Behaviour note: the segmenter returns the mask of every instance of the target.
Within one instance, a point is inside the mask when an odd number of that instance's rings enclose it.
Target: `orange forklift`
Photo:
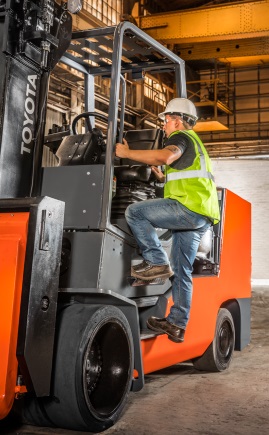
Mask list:
[[[250,203],[224,188],[218,188],[221,221],[206,233],[201,242],[193,268],[193,298],[190,319],[184,341],[180,346],[168,340],[166,335],[154,333],[146,328],[146,319],[152,315],[164,318],[172,304],[170,280],[147,283],[139,282],[130,277],[131,265],[141,261],[141,254],[123,215],[128,204],[161,195],[160,188],[156,186],[149,167],[126,159],[115,159],[115,143],[125,137],[134,149],[157,149],[163,146],[162,129],[124,130],[129,111],[125,106],[126,74],[134,80],[141,79],[147,74],[174,74],[175,96],[186,97],[185,62],[128,21],[117,26],[72,32],[71,12],[78,12],[81,2],[71,1],[61,5],[51,0],[29,1],[0,0],[0,238],[0,340],[1,346],[0,369],[0,419],[7,417],[20,401],[26,421],[36,425],[94,432],[101,432],[115,423],[123,410],[130,392],[143,389],[145,374],[188,360],[197,370],[222,371],[229,367],[234,350],[242,350],[250,341],[251,262],[250,249]],[[84,79],[85,111],[75,118],[70,129],[45,136],[46,107],[49,77],[59,60],[66,65],[66,72],[76,71]],[[95,90],[95,76],[109,83],[110,93],[107,116],[102,109],[102,99]],[[57,166],[41,168],[44,144],[52,150],[57,160]],[[159,237],[169,255],[171,247],[171,232],[158,228]],[[83,118],[86,132],[78,134],[77,126]],[[94,127],[97,119],[105,128]]]

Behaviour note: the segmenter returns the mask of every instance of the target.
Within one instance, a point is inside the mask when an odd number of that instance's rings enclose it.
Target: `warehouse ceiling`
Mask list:
[[[231,2],[226,0],[205,1],[193,0],[164,2],[159,0],[145,0],[143,8],[148,10],[149,14],[139,18],[139,26],[153,37],[167,45],[191,65],[202,68],[210,67],[213,59],[221,64],[227,64],[237,67],[260,64],[269,64],[269,24],[268,20],[269,0],[257,1],[242,1]]]
[[[249,84],[250,98],[247,102],[248,89],[245,96],[245,113],[243,108],[239,116],[237,110],[228,115],[226,132],[219,122],[218,95],[215,95],[215,115],[207,122],[201,122],[198,129],[207,145],[212,157],[269,156],[268,108],[269,68],[269,0],[235,1],[219,0],[211,1],[189,0],[171,0],[167,2],[160,0],[144,0],[139,2],[139,7],[136,19],[139,26],[151,36],[167,46],[184,60],[187,66],[199,73],[202,78],[206,71],[211,71],[212,77],[217,78],[220,71],[246,71],[246,80],[257,70],[256,79]],[[230,107],[242,107],[244,96],[240,96],[241,100],[236,100],[237,89],[234,89],[234,102],[230,101]],[[251,89],[261,89],[265,85],[267,89],[257,96],[255,104]],[[207,110],[209,101],[196,103],[198,111]],[[245,125],[237,123],[240,116],[245,116],[247,121]],[[246,125],[256,129],[256,133],[249,133]],[[257,108],[256,113],[251,113],[250,105]],[[259,111],[256,122],[254,127],[254,119]],[[264,74],[259,76],[262,69]]]

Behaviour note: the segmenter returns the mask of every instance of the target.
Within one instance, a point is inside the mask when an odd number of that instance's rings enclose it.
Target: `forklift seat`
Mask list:
[[[132,130],[127,131],[124,137],[127,141],[130,149],[135,150],[147,150],[162,149],[163,145],[163,132],[159,127],[154,129]],[[134,165],[145,166],[145,164],[136,162],[136,161],[128,159],[121,159],[121,166],[125,165],[130,166]]]
[[[148,150],[161,149],[163,146],[163,134],[162,129],[156,128],[154,129],[134,130],[130,130],[125,133],[125,138],[127,141],[130,149],[135,150]],[[151,174],[151,170],[149,166],[143,163],[138,162],[134,160],[124,158],[120,160],[120,165],[116,161],[114,171],[118,182],[123,181],[137,181],[148,182]]]
[[[94,127],[92,131],[84,134],[72,135],[64,137],[56,153],[56,157],[58,161],[58,166],[77,165],[96,164],[100,163],[102,155],[105,151],[106,146],[104,140],[103,135],[101,130]]]
[[[127,206],[134,202],[141,201],[148,199],[152,199],[156,197],[156,192],[155,185],[150,182],[156,179],[152,174],[150,166],[130,159],[115,159],[114,172],[117,180],[116,187],[116,194],[112,202],[112,210],[111,217],[114,223],[117,222],[118,226],[126,228],[126,222],[124,216]],[[143,130],[131,130],[126,132],[125,137],[131,150],[147,150],[162,149],[162,144],[163,132],[159,129],[147,129]]]

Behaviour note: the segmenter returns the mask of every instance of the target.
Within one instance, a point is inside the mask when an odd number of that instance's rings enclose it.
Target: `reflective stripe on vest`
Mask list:
[[[191,135],[186,131],[182,132],[190,137],[193,141],[194,140],[197,145],[200,158],[201,168],[200,170],[179,171],[166,174],[166,182],[174,180],[186,179],[195,178],[205,178],[210,179],[214,181],[214,177],[213,174],[207,171],[206,166],[205,157],[202,150],[200,145],[196,138]]]

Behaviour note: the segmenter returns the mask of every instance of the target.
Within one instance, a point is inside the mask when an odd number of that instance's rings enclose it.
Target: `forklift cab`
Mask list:
[[[125,86],[124,74],[128,73],[132,77],[142,76],[149,70],[152,74],[166,72],[174,73],[175,79],[177,96],[186,97],[186,88],[184,62],[156,41],[147,35],[131,23],[124,22],[116,26],[77,32],[73,33],[71,45],[61,60],[67,67],[72,68],[84,75],[85,93],[85,114],[78,115],[72,125],[72,134],[76,134],[76,124],[79,119],[84,116],[87,129],[86,136],[80,135],[66,137],[57,151],[60,165],[66,164],[70,167],[78,163],[84,171],[86,164],[99,166],[100,180],[102,193],[99,205],[98,220],[94,223],[85,219],[77,225],[82,228],[103,230],[111,227],[111,209],[114,166],[130,165],[126,162],[114,161],[115,155],[115,145],[117,141],[122,141],[124,134]],[[94,94],[94,78],[97,76],[110,79],[110,86],[109,109],[107,119],[95,109]],[[93,126],[97,117],[107,124],[106,140],[102,138]],[[161,133],[157,129],[153,132],[149,130],[149,136],[146,146],[161,146],[157,143]],[[130,141],[138,146],[141,140],[144,147],[146,131],[127,133],[127,140],[129,135],[136,136]],[[45,168],[42,185],[42,194],[48,191],[47,180],[47,168]],[[67,217],[67,226],[72,225]],[[69,204],[72,209],[73,204]]]
[[[64,201],[66,205],[65,221],[64,226],[66,230],[89,231],[111,231],[133,245],[134,241],[124,216],[125,208],[133,202],[153,198],[162,195],[162,189],[156,185],[150,169],[147,165],[124,159],[115,158],[115,143],[125,137],[131,149],[159,149],[163,147],[163,133],[160,128],[129,130],[125,131],[124,126],[126,87],[124,75],[128,73],[131,77],[144,76],[147,71],[152,74],[166,72],[174,75],[177,95],[186,98],[186,92],[184,62],[172,53],[129,22],[125,22],[116,27],[75,32],[69,49],[61,60],[67,67],[75,69],[84,75],[85,93],[85,112],[75,117],[72,124],[72,135],[64,137],[56,152],[58,168],[44,168],[41,194],[55,197]],[[109,111],[107,117],[94,107],[94,76],[110,78],[110,96]],[[213,254],[211,246],[207,256],[197,257],[195,264],[194,273],[218,274],[217,255],[216,245]],[[171,232],[159,229],[159,236],[170,252]],[[86,132],[82,135],[77,133],[77,124],[81,117],[85,119]],[[98,118],[107,125],[106,138],[102,131],[94,126]],[[216,232],[210,232],[212,247],[220,237],[220,225]],[[141,256],[132,254],[132,261],[137,261]]]

